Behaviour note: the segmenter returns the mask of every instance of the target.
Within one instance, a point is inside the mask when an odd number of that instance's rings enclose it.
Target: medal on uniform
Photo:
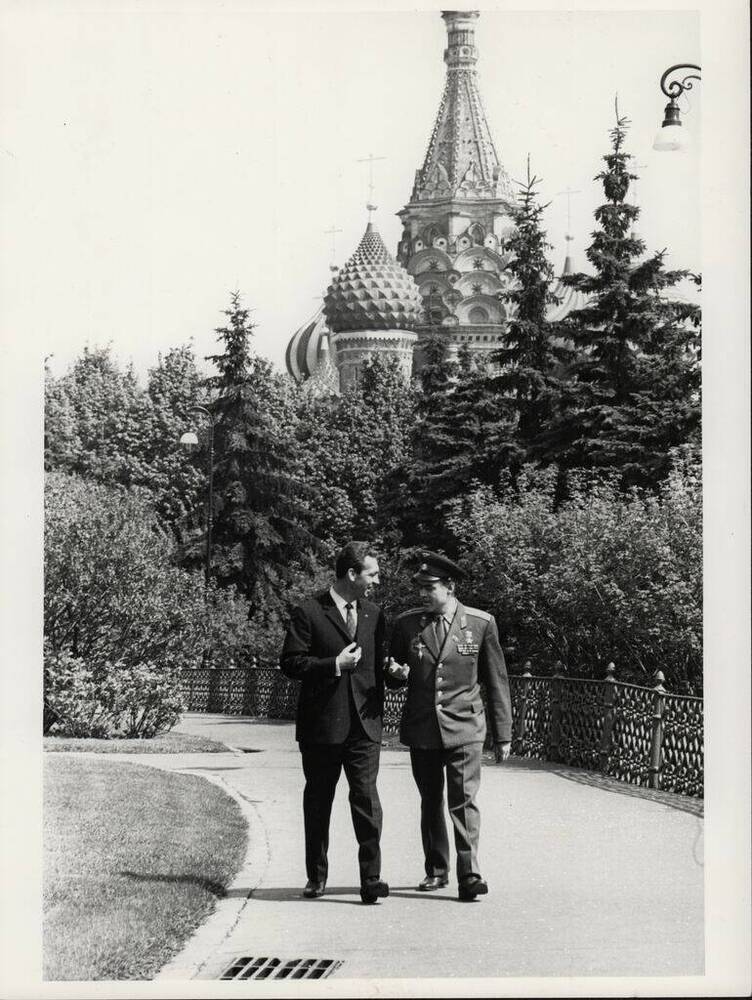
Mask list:
[[[459,654],[464,655],[476,655],[479,651],[479,645],[474,641],[474,637],[471,628],[466,628],[463,632],[463,637],[464,641],[461,642],[457,639],[457,649]]]

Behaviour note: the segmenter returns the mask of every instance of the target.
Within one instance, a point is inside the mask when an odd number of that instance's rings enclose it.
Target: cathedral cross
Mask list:
[[[324,231],[324,235],[331,235],[331,257],[330,270],[335,270],[336,268],[335,262],[336,258],[336,234],[344,231],[341,229],[337,228],[333,225],[330,229]]]
[[[359,159],[355,162],[363,163],[367,162],[369,165],[369,170],[368,201],[366,206],[368,211],[368,221],[371,222],[371,218],[372,212],[378,208],[374,203],[374,191],[373,168],[374,162],[387,159],[384,156],[376,157],[370,152],[368,157]]]
[[[576,190],[568,187],[559,193],[558,191],[556,196],[566,195],[567,201],[567,228],[565,236],[565,241],[570,242],[574,239],[571,234],[571,196],[582,192],[578,189]]]

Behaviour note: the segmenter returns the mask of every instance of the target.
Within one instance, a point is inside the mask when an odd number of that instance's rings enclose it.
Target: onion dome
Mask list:
[[[285,357],[285,361],[288,372],[296,381],[301,382],[315,373],[325,362],[329,352],[328,336],[329,332],[324,315],[322,305],[311,319],[297,330],[287,346]]]
[[[549,306],[546,313],[546,319],[550,322],[558,322],[562,320],[571,312],[584,307],[587,303],[589,297],[584,292],[566,285],[560,279],[572,273],[571,255],[567,251],[563,270],[561,275],[551,289],[552,293],[558,297],[558,303]],[[573,238],[568,235],[564,238],[570,242]]]
[[[324,312],[331,333],[404,329],[410,330],[423,323],[423,303],[413,277],[391,257],[379,234],[370,221],[356,251],[338,272],[329,287],[324,299]]]

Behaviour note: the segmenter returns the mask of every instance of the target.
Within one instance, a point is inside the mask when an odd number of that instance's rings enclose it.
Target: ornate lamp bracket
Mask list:
[[[694,64],[675,64],[667,69],[663,74],[660,81],[660,86],[663,93],[673,101],[685,91],[693,88],[692,80],[701,80],[701,66]],[[693,70],[698,72],[690,72],[682,79],[669,80],[669,77],[678,70]]]

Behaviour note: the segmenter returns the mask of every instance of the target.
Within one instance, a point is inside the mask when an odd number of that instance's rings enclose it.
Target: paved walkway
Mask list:
[[[379,781],[384,812],[383,875],[391,884],[391,897],[372,907],[359,901],[356,851],[343,776],[333,808],[329,886],[322,900],[301,899],[304,881],[301,803],[303,780],[292,725],[195,714],[184,719],[178,731],[212,737],[246,753],[139,757],[139,762],[206,775],[235,796],[250,820],[249,851],[245,865],[215,913],[160,975],[161,979],[218,978],[237,956],[318,957],[344,961],[336,977],[379,977],[655,976],[700,975],[703,971],[703,853],[701,803],[681,797],[641,791],[583,771],[522,760],[484,767],[479,801],[482,817],[480,860],[491,894],[472,904],[458,902],[454,879],[446,890],[425,896],[414,889],[422,875],[417,796],[405,751],[383,750]]]

